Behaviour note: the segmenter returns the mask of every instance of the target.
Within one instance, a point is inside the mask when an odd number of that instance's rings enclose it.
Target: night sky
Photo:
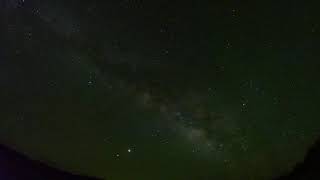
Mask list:
[[[282,1],[254,2],[167,0],[93,0],[89,1],[69,0],[0,0],[0,142],[26,154],[31,158],[43,161],[52,166],[72,172],[114,180],[211,180],[215,179],[238,180],[269,180],[292,170],[296,163],[302,161],[307,150],[320,135],[319,103],[320,99],[320,27],[319,4],[310,1],[290,2]]]

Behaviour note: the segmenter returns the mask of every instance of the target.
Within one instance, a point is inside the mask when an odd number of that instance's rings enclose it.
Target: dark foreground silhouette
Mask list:
[[[275,180],[320,180],[320,139],[318,139],[316,143],[311,147],[306,156],[303,162],[302,162],[298,164],[297,165],[292,172],[287,175],[282,176]]]
[[[84,176],[76,175],[59,170],[48,166],[40,162],[29,159],[25,156],[18,153],[0,144],[0,180],[98,180],[97,178],[93,178]]]
[[[76,175],[59,170],[48,166],[43,163],[29,159],[25,156],[18,153],[0,144],[0,180],[99,180],[99,179],[91,177]],[[320,140],[320,138],[315,144],[308,152],[306,156],[304,161],[298,164],[297,165],[292,172],[274,180],[320,180]]]

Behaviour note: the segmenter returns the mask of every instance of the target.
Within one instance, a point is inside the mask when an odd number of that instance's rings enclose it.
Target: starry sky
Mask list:
[[[141,180],[201,180],[224,179],[228,180],[257,179],[271,179],[290,171],[296,163],[302,161],[307,150],[320,135],[319,107],[320,93],[320,62],[319,45],[320,17],[317,4],[312,1],[304,2],[258,2],[153,0],[107,0],[103,1],[49,0],[0,0],[0,142],[10,146],[34,159],[41,160],[52,166],[65,170],[112,180],[136,179]]]

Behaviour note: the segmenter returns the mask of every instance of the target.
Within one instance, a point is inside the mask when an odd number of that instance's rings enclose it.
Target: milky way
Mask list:
[[[246,179],[270,179],[291,170],[297,162],[301,161],[308,148],[319,134],[320,123],[317,103],[320,97],[318,53],[315,38],[319,27],[315,8],[301,4],[245,4],[211,2],[147,1],[142,0],[91,2],[67,1],[8,1],[1,1],[1,25],[0,62],[0,96],[1,100],[0,141],[34,158],[63,169],[108,179],[167,179],[171,180]]]

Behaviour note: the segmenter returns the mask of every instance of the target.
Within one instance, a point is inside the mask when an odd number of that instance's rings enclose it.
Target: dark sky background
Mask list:
[[[0,142],[55,167],[70,171],[112,180],[134,179],[145,180],[201,180],[224,179],[228,180],[259,179],[270,179],[290,171],[296,163],[301,161],[309,147],[320,134],[319,108],[320,92],[320,54],[319,50],[320,22],[318,4],[311,1],[289,2],[284,1],[254,2],[167,0],[106,0],[102,1],[54,0],[0,0]]]

